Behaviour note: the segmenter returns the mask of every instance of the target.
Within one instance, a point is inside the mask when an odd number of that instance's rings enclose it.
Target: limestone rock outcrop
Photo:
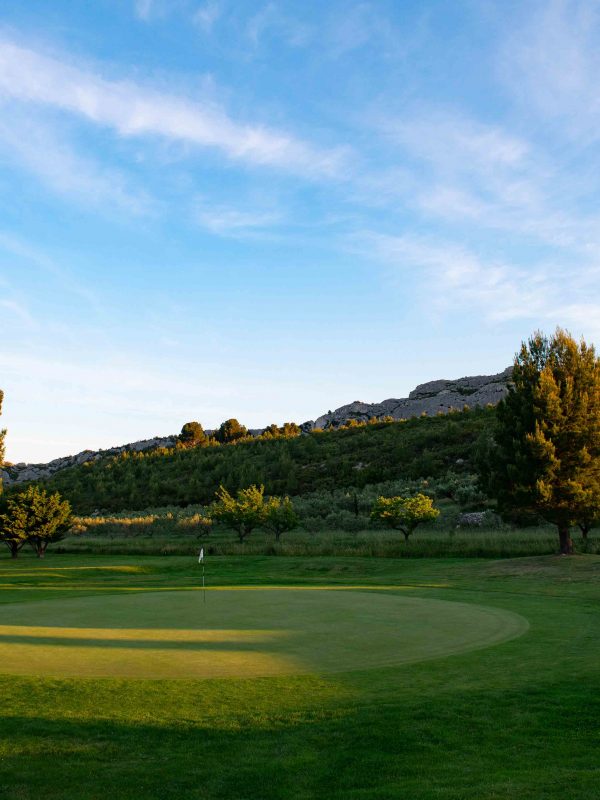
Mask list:
[[[490,404],[495,405],[505,396],[512,368],[509,367],[501,373],[489,376],[477,376],[465,377],[454,380],[437,380],[419,385],[406,398],[385,400],[380,403],[372,404],[356,401],[323,415],[316,420],[306,423],[302,426],[305,431],[317,428],[338,427],[350,420],[365,421],[373,417],[380,418],[390,416],[396,419],[405,419],[423,415],[434,415],[439,412],[446,413],[452,410],[462,410],[466,404],[471,408]]]

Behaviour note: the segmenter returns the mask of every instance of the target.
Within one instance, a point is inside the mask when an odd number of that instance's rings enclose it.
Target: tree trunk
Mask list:
[[[408,532],[404,532],[403,530],[403,534],[405,539],[405,543],[408,544],[409,540],[410,533]]]
[[[18,551],[19,552],[17,548],[11,548],[11,558],[15,559],[18,555]]]
[[[560,545],[560,551],[562,555],[569,555],[573,553],[573,543],[570,534],[570,528],[567,526],[558,526],[559,537]]]

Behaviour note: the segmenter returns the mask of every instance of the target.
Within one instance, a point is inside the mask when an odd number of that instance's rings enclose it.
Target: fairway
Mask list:
[[[519,636],[527,629],[527,620],[513,612],[472,604],[403,596],[385,591],[340,591],[264,588],[209,591],[204,598],[200,591],[180,591],[125,593],[11,604],[10,623],[0,625],[0,672],[7,674],[64,677],[190,678],[253,677],[334,672],[366,669],[414,662],[485,647]]]

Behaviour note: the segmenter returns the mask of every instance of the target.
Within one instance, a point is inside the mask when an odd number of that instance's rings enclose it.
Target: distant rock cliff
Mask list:
[[[389,399],[377,404],[370,404],[356,401],[324,415],[313,422],[305,423],[302,429],[324,428],[330,426],[337,427],[352,419],[361,421],[376,417],[381,418],[389,415],[395,419],[415,417],[423,414],[434,415],[439,412],[446,413],[453,409],[462,410],[465,405],[472,407],[498,403],[505,395],[512,368],[508,367],[504,372],[490,376],[478,376],[466,377],[454,380],[438,380],[419,385],[410,393],[408,398],[398,399]]]
[[[338,427],[351,420],[366,421],[373,417],[381,418],[388,416],[398,419],[420,416],[424,413],[434,415],[439,412],[446,413],[453,409],[462,410],[465,405],[472,407],[498,403],[506,393],[512,368],[507,368],[504,372],[490,376],[465,377],[455,380],[436,380],[417,386],[405,399],[389,399],[380,403],[372,404],[356,401],[321,416],[317,420],[304,422],[301,427],[305,433],[317,428]],[[86,450],[76,455],[56,459],[46,464],[17,464],[0,468],[0,477],[6,486],[17,483],[46,478],[63,469],[129,451],[141,451],[165,447],[174,447],[178,437],[174,436],[158,437],[99,451]],[[261,433],[261,429],[250,431],[254,436]]]

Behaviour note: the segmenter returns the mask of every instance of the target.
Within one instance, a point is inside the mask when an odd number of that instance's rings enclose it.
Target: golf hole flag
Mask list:
[[[204,549],[202,546],[199,553],[198,563],[203,563],[204,559]]]

